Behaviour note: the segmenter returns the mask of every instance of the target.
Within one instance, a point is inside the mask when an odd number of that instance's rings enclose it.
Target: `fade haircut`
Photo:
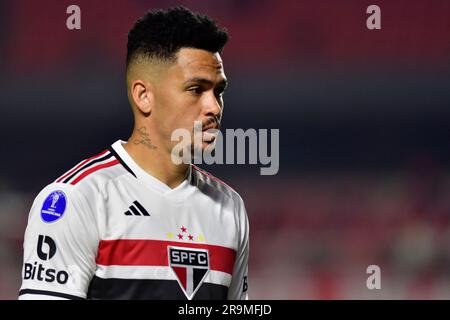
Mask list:
[[[188,9],[183,7],[175,7],[164,10],[160,10],[148,11],[145,16],[138,20],[129,32],[128,36],[126,66],[128,67],[132,62],[139,58],[156,59],[167,61],[174,59],[179,49],[184,48],[193,48],[206,50],[213,53],[217,52],[221,53],[228,39],[228,34],[225,29],[221,29],[217,26],[216,22],[205,15],[194,13]]]

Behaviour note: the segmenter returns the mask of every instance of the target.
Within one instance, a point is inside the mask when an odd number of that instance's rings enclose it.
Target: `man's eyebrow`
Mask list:
[[[198,77],[193,77],[195,78],[191,78],[185,81],[185,84],[191,84],[196,83],[203,84],[211,86],[213,86],[215,82],[209,79]],[[216,85],[221,87],[225,87],[229,84],[228,83],[227,79],[223,79]]]

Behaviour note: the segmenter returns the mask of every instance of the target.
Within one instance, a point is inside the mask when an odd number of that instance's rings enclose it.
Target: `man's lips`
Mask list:
[[[216,117],[212,118],[209,118],[204,121],[202,127],[202,141],[207,142],[211,142],[215,140],[217,135],[217,131],[220,130],[220,123]]]
[[[211,124],[213,125],[209,125],[202,128],[202,131],[205,131],[210,129],[214,129],[219,130],[220,128],[220,126],[216,124]]]
[[[220,122],[218,118],[216,117],[212,117],[214,118],[209,118],[204,122],[202,127],[202,131],[205,131],[209,129],[220,129]]]

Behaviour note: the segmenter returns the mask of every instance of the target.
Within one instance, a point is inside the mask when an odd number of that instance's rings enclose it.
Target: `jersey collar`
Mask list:
[[[189,167],[185,180],[179,185],[175,188],[171,188],[167,185],[161,181],[145,171],[138,165],[128,153],[123,146],[126,141],[119,140],[113,143],[111,147],[115,152],[120,159],[118,159],[124,166],[127,170],[139,180],[143,182],[148,186],[152,188],[165,195],[181,194],[190,187],[191,183],[192,170],[192,166]]]

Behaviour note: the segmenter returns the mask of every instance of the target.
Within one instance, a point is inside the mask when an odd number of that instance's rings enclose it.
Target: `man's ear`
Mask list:
[[[136,80],[131,83],[131,95],[134,103],[139,111],[146,115],[150,115],[153,107],[154,101],[154,95],[152,91],[151,85],[147,82],[147,83],[141,80]]]

